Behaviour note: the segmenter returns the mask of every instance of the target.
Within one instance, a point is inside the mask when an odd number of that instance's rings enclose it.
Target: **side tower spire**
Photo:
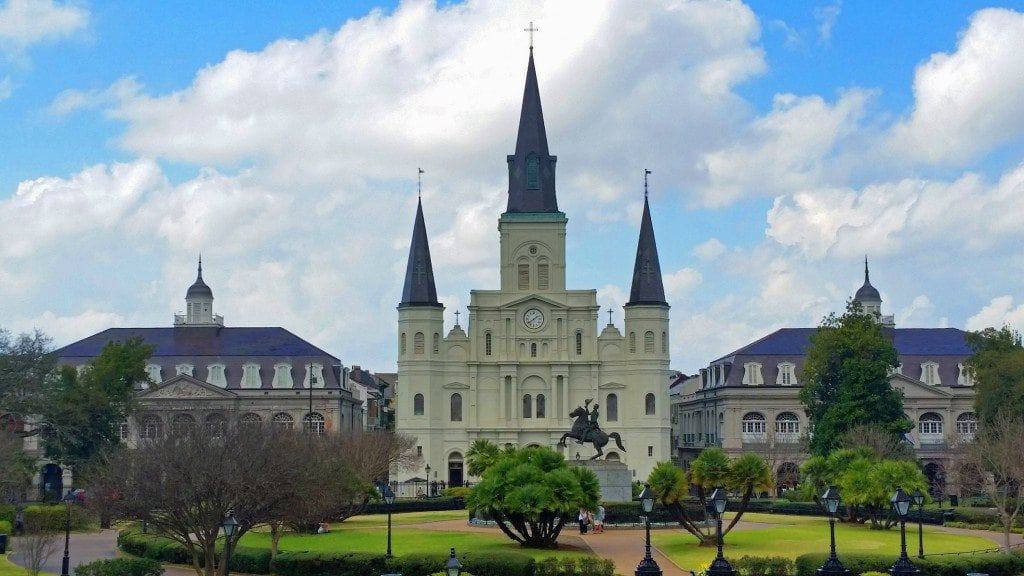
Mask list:
[[[651,172],[645,169],[645,191],[644,206],[634,268],[630,298],[626,306],[639,305],[660,305],[667,306],[655,237],[647,193],[647,177]]]
[[[422,200],[419,198],[418,202],[403,291],[400,307],[411,306],[430,306],[437,307],[441,306],[437,299],[436,290],[422,206]]]
[[[531,45],[521,111],[515,154],[507,156],[509,179],[508,199],[506,213],[557,213],[558,209],[555,187],[555,165],[557,158],[549,154],[547,139],[534,61],[533,49]]]

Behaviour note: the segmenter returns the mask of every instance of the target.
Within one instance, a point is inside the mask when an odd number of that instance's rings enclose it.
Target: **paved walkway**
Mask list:
[[[70,565],[72,572],[76,566],[97,560],[117,557],[116,540],[117,532],[113,530],[102,530],[97,532],[75,533],[71,535],[69,550]],[[64,546],[63,533],[61,533],[57,552],[42,567],[43,572],[58,574],[61,572]],[[13,538],[10,553],[8,557],[11,562],[24,566],[15,550],[18,544],[18,538]]]
[[[616,574],[632,574],[643,557],[644,551],[645,534],[643,530],[623,529],[612,529],[599,534],[590,533],[580,537],[596,555],[613,560]],[[689,571],[681,568],[656,548],[652,546],[652,556],[658,564],[665,576],[689,576]]]

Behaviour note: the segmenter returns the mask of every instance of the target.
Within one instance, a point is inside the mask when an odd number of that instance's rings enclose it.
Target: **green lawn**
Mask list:
[[[409,528],[409,524],[419,524],[466,518],[465,511],[443,511],[400,514],[393,516],[393,550],[395,555],[430,552],[445,553],[451,547],[461,550],[485,552],[490,551],[519,551],[536,558],[576,556],[589,555],[589,550],[570,549],[550,550],[537,550],[522,548],[496,529],[488,533],[436,530],[421,528]],[[283,551],[313,551],[336,552],[344,551],[381,552],[386,551],[386,515],[356,516],[343,523],[332,525],[330,533],[315,535],[296,534],[288,533],[282,537],[279,548]],[[243,536],[241,546],[270,547],[269,533],[254,532]]]
[[[829,535],[827,520],[820,517],[759,514],[750,513],[743,516],[743,520],[771,525],[732,531],[725,537],[725,555],[733,559],[745,556],[782,556],[793,558],[810,552],[827,552]],[[841,552],[855,552],[889,554],[895,559],[899,552],[899,529],[873,530],[863,525],[836,524],[837,549]],[[695,569],[706,566],[715,556],[715,547],[699,547],[693,537],[680,529],[674,530],[657,530],[651,534],[655,546],[684,569]],[[924,526],[925,553],[964,551],[996,547],[995,543],[985,538],[955,535],[936,531],[928,526]],[[912,555],[917,549],[917,526],[907,526],[908,549]]]
[[[0,555],[0,576],[24,576],[28,574],[27,570],[16,565],[8,559],[7,555]]]

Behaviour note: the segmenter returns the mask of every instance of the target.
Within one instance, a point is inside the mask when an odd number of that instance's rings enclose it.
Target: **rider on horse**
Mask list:
[[[589,409],[589,404],[593,399],[586,399],[585,402],[584,409],[588,414],[588,424],[578,440],[578,444],[582,444],[585,442],[590,442],[592,433],[600,428],[598,423],[599,417],[599,404],[595,403],[592,410]]]

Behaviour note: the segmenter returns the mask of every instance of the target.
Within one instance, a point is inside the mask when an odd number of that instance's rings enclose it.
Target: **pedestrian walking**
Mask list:
[[[604,533],[604,522],[606,514],[606,510],[603,506],[599,504],[596,511],[594,515],[594,533]]]
[[[583,508],[579,508],[578,519],[580,534],[587,534],[587,527],[589,520],[589,513]]]

